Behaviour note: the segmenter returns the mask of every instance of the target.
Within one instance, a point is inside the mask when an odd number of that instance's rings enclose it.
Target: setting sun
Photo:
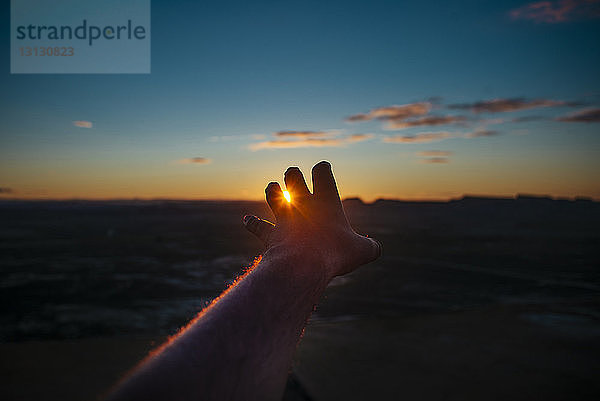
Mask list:
[[[291,197],[290,194],[286,189],[285,191],[284,189],[283,194],[288,203],[292,202],[291,201]]]

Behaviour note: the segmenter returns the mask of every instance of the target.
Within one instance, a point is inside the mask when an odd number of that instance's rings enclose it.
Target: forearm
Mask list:
[[[114,399],[169,399],[176,400],[219,399],[269,400],[281,397],[294,351],[307,319],[329,282],[325,266],[320,266],[323,262],[304,254],[293,254],[288,250],[275,247],[267,251],[260,263],[205,310],[179,335],[146,361],[141,366],[116,393]]]
[[[113,400],[274,400],[281,397],[295,348],[307,320],[331,278],[351,272],[359,266],[374,260],[380,255],[381,247],[374,241],[353,231],[345,215],[329,162],[319,162],[312,170],[314,194],[310,192],[299,168],[292,167],[287,170],[284,178],[291,195],[286,199],[278,183],[270,182],[265,191],[267,202],[277,220],[277,225],[252,216],[244,216],[244,225],[260,239],[268,249],[259,265],[234,285],[207,308],[176,337],[143,362],[113,395]]]

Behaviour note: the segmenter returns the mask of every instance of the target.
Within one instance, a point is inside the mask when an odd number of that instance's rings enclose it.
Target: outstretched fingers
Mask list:
[[[289,214],[289,204],[285,198],[281,189],[280,185],[276,182],[270,182],[265,190],[267,203],[268,203],[278,222],[285,219]]]
[[[284,179],[287,191],[288,190],[292,198],[296,203],[302,203],[309,199],[311,195],[309,190],[306,184],[304,177],[302,173],[298,167],[289,167],[286,171],[284,175]]]
[[[329,202],[340,202],[340,199],[335,180],[332,171],[330,163],[326,161],[322,161],[315,165],[312,170],[313,191],[316,199]]]
[[[243,221],[245,228],[265,243],[267,243],[268,240],[275,227],[274,224],[266,220],[261,219],[253,215],[247,215],[243,217]]]

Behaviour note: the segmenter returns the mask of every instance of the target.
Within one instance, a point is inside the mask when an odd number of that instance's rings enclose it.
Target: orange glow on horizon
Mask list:
[[[57,166],[48,161],[23,166],[10,163],[0,166],[0,199],[31,200],[202,200],[227,201],[231,200],[264,201],[265,182],[277,181],[279,174],[292,164],[300,166],[307,176],[316,160],[328,158],[324,155],[308,162],[283,160],[255,162],[240,171],[236,162],[229,160],[207,164],[176,164],[140,166],[123,162],[108,164],[100,160],[93,163],[78,161]],[[523,193],[572,198],[585,195],[599,201],[600,195],[595,170],[588,166],[596,166],[596,161],[583,157],[580,162],[565,165],[563,169],[552,166],[548,168],[537,162],[521,161],[503,164],[499,162],[472,169],[469,162],[454,161],[443,167],[419,164],[409,158],[401,158],[393,163],[384,160],[366,168],[363,161],[346,161],[340,156],[339,160],[332,158],[341,198],[358,197],[365,202],[372,202],[380,198],[414,200],[445,200],[459,198],[466,194],[481,194],[494,197],[510,197]],[[287,204],[291,205],[292,196],[289,190],[289,200],[283,192]],[[399,175],[383,173],[393,168]]]

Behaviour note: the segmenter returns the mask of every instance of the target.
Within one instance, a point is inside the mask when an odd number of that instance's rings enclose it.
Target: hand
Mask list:
[[[312,168],[313,194],[310,193],[300,169],[296,167],[288,167],[284,177],[286,188],[290,195],[291,203],[286,200],[278,183],[274,182],[269,183],[266,189],[266,200],[276,218],[276,224],[250,215],[244,217],[244,226],[265,243],[266,249],[265,255],[273,249],[301,257],[305,256],[323,266],[328,279],[351,272],[361,265],[374,261],[381,255],[381,246],[377,241],[358,234],[352,229],[344,212],[330,164],[323,160]]]

